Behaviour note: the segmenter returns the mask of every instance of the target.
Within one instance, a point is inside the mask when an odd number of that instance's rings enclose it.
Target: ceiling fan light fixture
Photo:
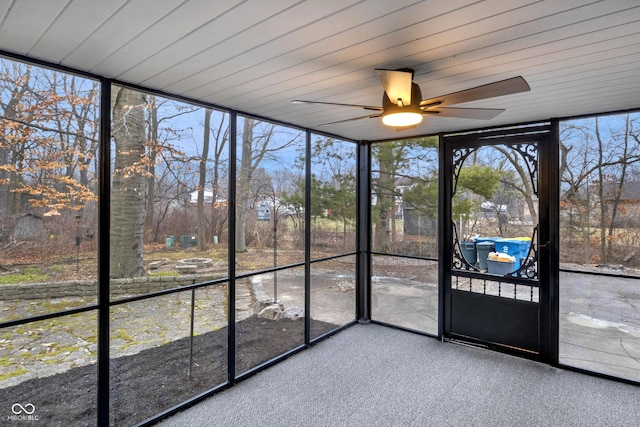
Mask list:
[[[384,125],[392,127],[400,127],[413,126],[418,124],[422,121],[423,117],[422,111],[420,113],[413,111],[397,111],[382,115],[382,121]]]
[[[423,118],[423,112],[419,105],[422,98],[420,87],[415,83],[411,83],[411,96],[409,101],[401,98],[397,98],[396,102],[392,102],[385,90],[382,101],[383,107],[382,121],[384,125],[397,128],[414,126],[420,123]]]

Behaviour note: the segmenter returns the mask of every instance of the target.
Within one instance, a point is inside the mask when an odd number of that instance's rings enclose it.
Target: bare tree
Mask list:
[[[227,218],[227,210],[225,206],[218,203],[220,196],[222,185],[222,181],[226,179],[228,170],[225,166],[224,153],[229,137],[229,126],[224,124],[228,114],[221,114],[219,123],[216,129],[212,131],[214,138],[212,174],[211,179],[212,193],[211,216],[211,225],[212,235],[222,235],[222,230]]]
[[[197,206],[198,238],[198,250],[205,250],[207,246],[206,242],[204,200],[206,185],[206,178],[207,164],[210,141],[210,125],[212,110],[208,109],[205,109],[203,136],[203,146],[201,156],[199,160],[199,178],[197,192]]]
[[[637,132],[633,128],[633,115],[628,115],[599,117],[568,122],[561,132],[561,162],[560,167],[563,193],[561,199],[561,209],[568,211],[569,221],[568,233],[573,233],[574,228],[581,228],[584,233],[583,240],[584,244],[585,262],[591,262],[591,231],[597,232],[597,242],[599,263],[611,263],[616,235],[616,228],[624,191],[629,184],[628,177],[630,168],[640,161],[640,149]],[[578,220],[574,219],[574,211],[578,213]]]
[[[265,158],[277,161],[276,153],[292,145],[298,139],[299,133],[292,137],[287,135],[282,138],[275,139],[276,125],[248,118],[244,118],[241,150],[240,167],[238,174],[238,188],[237,192],[239,205],[237,210],[236,235],[236,251],[241,252],[246,252],[246,212],[251,202],[255,185],[256,189],[260,184],[254,182],[254,173]]]
[[[176,162],[181,163],[186,161],[197,160],[198,157],[190,158],[174,145],[174,141],[180,141],[188,131],[173,125],[173,120],[191,113],[198,109],[193,106],[187,105],[153,95],[147,95],[146,112],[147,139],[145,143],[147,172],[146,176],[147,182],[147,202],[145,224],[146,235],[153,236],[153,241],[157,241],[158,236],[156,232],[159,228],[156,218],[156,209],[154,205],[158,202],[156,187],[158,185],[156,173],[159,162]],[[174,168],[169,166],[170,170]]]
[[[534,189],[532,179],[522,161],[522,157],[517,150],[503,146],[494,146],[509,162],[515,170],[518,179],[514,180],[507,180],[508,174],[503,174],[503,183],[511,189],[511,190],[521,194],[525,201],[531,218],[535,219],[538,215],[536,210]]]
[[[156,173],[155,171],[158,151],[154,148],[158,143],[158,139],[159,125],[157,99],[155,95],[149,95],[147,102],[148,117],[147,130],[147,142],[149,149],[147,155],[149,158],[148,164],[147,185],[147,203],[145,221],[145,230],[151,230],[154,228],[155,221],[156,183]]]

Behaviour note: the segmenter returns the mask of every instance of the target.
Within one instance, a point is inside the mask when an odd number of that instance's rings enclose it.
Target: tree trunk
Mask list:
[[[217,236],[222,236],[222,227],[226,220],[226,215],[221,214],[221,210],[216,204],[219,195],[221,167],[223,163],[222,158],[226,144],[229,132],[229,127],[224,127],[225,116],[223,114],[214,139],[214,162],[212,168],[212,201],[211,210],[212,226],[212,235]]]
[[[18,189],[18,191],[11,191],[9,197],[8,210],[8,214],[19,215],[22,211],[23,200],[22,200],[24,184],[24,177],[23,173],[24,167],[24,145],[22,145],[19,150],[13,150],[12,155],[15,165],[15,169],[10,172],[9,181],[12,189]]]
[[[246,252],[245,232],[246,222],[246,212],[248,201],[251,195],[252,161],[253,119],[244,118],[241,154],[241,160],[238,182],[238,191],[237,196],[239,204],[237,208],[236,232],[236,248],[237,252]]]
[[[202,154],[200,159],[199,172],[199,178],[197,200],[198,241],[198,249],[202,251],[207,249],[205,224],[206,225],[204,209],[204,194],[206,186],[206,180],[207,162],[210,140],[210,122],[212,110],[206,108],[205,112],[203,136],[203,145]]]
[[[605,202],[604,193],[605,178],[604,173],[604,148],[602,139],[599,128],[599,121],[597,116],[595,119],[595,132],[598,143],[598,178],[599,182],[598,189],[598,196],[600,207],[600,244],[601,264],[607,264],[606,243],[606,237],[607,207]]]
[[[380,149],[378,159],[380,171],[376,186],[377,206],[378,213],[377,218],[371,218],[374,223],[374,247],[377,252],[389,252],[389,235],[387,231],[390,218],[393,213],[395,202],[394,189],[395,179],[392,146],[383,145]]]
[[[628,164],[629,146],[630,120],[629,113],[626,116],[623,150],[621,157],[621,172],[619,181],[616,186],[615,179],[612,186],[615,191],[611,215],[608,232],[607,251],[607,255],[609,259],[612,257],[613,245],[615,229],[615,222],[617,217],[619,205],[620,205],[622,193],[625,183],[627,168]]]
[[[158,140],[158,126],[159,128],[158,111],[155,96],[150,96],[149,105],[148,153],[149,159],[148,163],[147,184],[147,201],[145,223],[145,229],[149,236],[153,236],[152,240],[156,240],[158,236],[153,231],[155,227],[155,189],[156,181],[155,170]]]
[[[145,152],[145,123],[144,110],[145,98],[143,93],[121,87],[116,98],[113,115],[112,134],[115,141],[115,157],[112,181],[111,220],[110,240],[111,244],[110,265],[110,277],[116,278],[144,277],[143,252],[144,223],[146,206],[145,193],[146,189],[144,160]]]
[[[5,219],[8,215],[8,205],[9,201],[10,189],[8,184],[4,184],[9,177],[9,173],[0,167],[0,182],[3,183],[0,187],[0,218]],[[2,133],[0,133],[0,166],[8,165],[9,155],[9,150],[5,148],[4,138]]]

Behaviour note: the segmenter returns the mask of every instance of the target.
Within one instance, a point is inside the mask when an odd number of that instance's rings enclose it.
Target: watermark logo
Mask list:
[[[36,408],[32,403],[20,404],[22,403],[14,403],[11,407],[12,414],[7,416],[7,421],[39,421],[39,415],[35,414]]]
[[[19,403],[14,403],[16,404],[13,404],[11,409],[13,413],[17,415],[22,414],[32,415],[35,411],[35,405],[34,405],[30,403],[25,404],[24,406]]]

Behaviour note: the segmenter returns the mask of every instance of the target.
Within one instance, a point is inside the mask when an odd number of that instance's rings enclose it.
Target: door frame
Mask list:
[[[501,313],[488,312],[487,306],[469,314],[472,318],[480,319],[484,316],[513,316],[514,310],[523,310],[524,321],[537,322],[538,335],[537,340],[525,339],[523,348],[535,344],[535,351],[521,351],[507,345],[494,347],[498,350],[517,353],[558,365],[558,345],[559,313],[558,294],[559,272],[559,146],[558,120],[524,125],[516,127],[488,129],[450,134],[439,134],[439,164],[440,168],[439,219],[439,325],[438,336],[442,339],[458,339],[453,329],[452,302],[465,304],[466,311],[473,307],[474,295],[461,297],[458,293],[455,297],[452,291],[453,243],[454,238],[451,223],[451,195],[453,191],[453,150],[462,147],[473,147],[477,148],[505,143],[511,144],[536,142],[538,154],[537,172],[538,182],[538,222],[537,239],[541,244],[536,244],[538,259],[539,302],[534,313],[529,305],[518,302],[502,304],[498,303],[494,308],[503,309]],[[493,347],[491,330],[470,330],[480,336],[469,340]],[[506,326],[505,333],[517,339],[517,329],[510,331]]]

